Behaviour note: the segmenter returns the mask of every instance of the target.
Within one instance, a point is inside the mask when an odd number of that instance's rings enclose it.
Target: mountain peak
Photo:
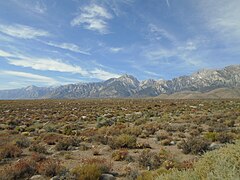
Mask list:
[[[29,85],[31,86],[27,86],[26,88],[23,88],[28,91],[31,91],[37,88],[37,86],[33,85]]]
[[[138,79],[131,75],[125,74],[116,79],[119,80],[123,82],[132,84],[137,85],[141,82],[138,81]]]
[[[117,79],[120,79],[126,78],[133,79],[137,79],[133,76],[128,74],[124,74]]]

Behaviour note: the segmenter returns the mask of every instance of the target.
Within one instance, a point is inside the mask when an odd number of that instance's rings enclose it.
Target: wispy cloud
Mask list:
[[[163,75],[161,75],[151,71],[145,71],[147,70],[143,71],[143,72],[152,76],[159,77]]]
[[[169,49],[169,50],[162,47],[160,48],[158,48],[151,50],[145,52],[145,57],[150,60],[158,60],[164,58],[168,58],[176,55],[176,52],[172,50]]]
[[[150,64],[167,64],[176,63],[171,61],[173,60],[171,59],[176,59],[180,60],[188,65],[198,66],[199,67],[203,65],[204,63],[195,52],[204,41],[196,40],[188,40],[190,41],[179,43],[179,42],[175,44],[172,48],[167,48],[160,45],[150,46],[152,47],[146,48],[144,52],[143,50],[143,56],[147,58]]]
[[[60,59],[44,58],[26,56],[21,54],[17,53],[16,54],[0,50],[0,56],[5,58],[8,62],[10,64],[16,66],[24,67],[42,71],[53,71],[66,73],[79,74],[83,77],[89,78],[93,78],[97,79],[104,80],[114,77],[119,77],[119,75],[117,74],[106,71],[101,68],[94,68],[90,69],[82,68],[81,66],[77,65],[70,64]]]
[[[113,16],[103,7],[96,4],[91,4],[91,5],[81,8],[81,11],[79,15],[77,16],[71,21],[71,25],[74,26],[82,26],[86,29],[96,31],[102,34],[106,34],[109,33],[108,25],[107,20],[109,20],[113,18]]]
[[[2,75],[13,76],[25,78],[28,78],[24,80],[27,81],[32,81],[36,82],[45,83],[49,85],[53,85],[58,84],[60,83],[56,80],[52,78],[45,76],[29,73],[17,71],[0,70],[0,74]]]
[[[16,0],[12,0],[13,3],[14,1],[14,6],[18,6],[18,9],[24,10],[24,12],[28,13],[37,14],[41,15],[46,13],[47,11],[47,7],[43,0],[26,1],[27,0],[20,1]]]
[[[20,58],[22,59],[8,58],[8,60],[9,64],[17,66],[25,67],[29,67],[36,70],[49,71],[65,72],[72,73],[77,73],[82,75],[86,75],[89,73],[83,69],[79,66],[77,66],[65,63],[61,60],[48,58],[42,58],[24,57]]]
[[[96,68],[97,69],[95,69],[91,71],[90,72],[91,75],[90,76],[94,78],[103,79],[101,80],[106,80],[110,78],[115,78],[120,76],[120,75],[108,72],[104,70]]]
[[[169,0],[166,0],[167,6],[170,7],[170,5]]]
[[[165,29],[154,24],[150,23],[148,26],[148,31],[147,38],[150,40],[158,40],[158,41],[163,39],[167,40],[171,42],[175,42],[176,40],[176,39],[170,32]]]
[[[230,0],[232,1],[226,0],[217,1],[209,0],[204,0],[198,2],[199,7],[202,14],[201,15],[209,28],[222,39],[226,41],[233,41],[235,42],[240,39],[240,23],[239,19],[240,15],[239,7],[240,5],[240,1],[238,0]]]
[[[13,57],[14,55],[10,53],[0,49],[0,57]]]
[[[47,6],[44,4],[42,0],[38,1],[36,1],[36,3],[33,7],[32,9],[34,9],[32,10],[40,14],[44,14],[47,10]]]
[[[57,47],[63,49],[64,49],[75,52],[87,55],[92,55],[87,51],[85,51],[80,48],[80,47],[75,44],[71,43],[59,43],[49,42],[45,42],[41,41],[44,43],[50,46]]]
[[[44,30],[35,28],[29,26],[18,24],[10,25],[6,25],[0,24],[0,32],[1,32],[10,36],[25,39],[34,39],[34,38],[50,36],[50,33]]]
[[[124,48],[120,47],[110,47],[109,50],[114,53],[119,53],[117,52],[123,51]]]

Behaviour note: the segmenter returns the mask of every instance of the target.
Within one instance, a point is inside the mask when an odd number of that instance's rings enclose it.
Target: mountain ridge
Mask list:
[[[82,83],[63,85],[55,87],[38,87],[34,85],[19,89],[7,90],[0,90],[0,99],[50,99],[48,98],[56,99],[60,99],[64,98],[68,99],[87,98],[114,98],[137,97],[155,97],[164,94],[170,95],[175,93],[187,91],[204,93],[209,92],[216,89],[223,88],[235,88],[240,87],[240,65],[232,65],[224,68],[215,70],[213,69],[204,69],[196,72],[191,75],[187,76],[182,76],[174,78],[171,80],[159,80],[149,79],[140,81],[135,77],[131,75],[125,74],[117,78],[111,78],[105,81],[100,82]]]

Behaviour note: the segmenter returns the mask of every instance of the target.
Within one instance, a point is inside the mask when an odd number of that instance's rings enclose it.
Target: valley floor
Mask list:
[[[34,100],[0,101],[0,179],[17,179],[36,178],[49,179],[53,177],[61,179],[96,179],[100,178],[135,179],[141,180],[163,176],[174,168],[180,171],[191,170],[194,165],[205,152],[220,149],[227,144],[232,144],[240,138],[240,100],[164,100],[156,99],[99,99],[65,100]]]

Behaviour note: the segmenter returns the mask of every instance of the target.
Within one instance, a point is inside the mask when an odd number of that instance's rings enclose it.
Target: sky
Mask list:
[[[56,86],[66,84],[101,81],[127,74],[133,75],[140,80],[149,79],[170,79],[184,75],[189,75],[201,69],[219,69],[229,65],[240,64],[240,0],[234,0],[151,0],[6,0],[0,0],[0,89],[10,89],[26,87],[30,85],[43,86]]]

